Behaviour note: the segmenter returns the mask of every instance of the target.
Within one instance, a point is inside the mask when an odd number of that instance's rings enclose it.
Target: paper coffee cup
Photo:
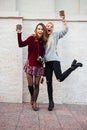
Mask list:
[[[18,24],[16,26],[16,30],[21,30],[22,29],[22,25]]]
[[[64,10],[60,10],[59,13],[60,18],[61,17],[66,15],[65,14]]]

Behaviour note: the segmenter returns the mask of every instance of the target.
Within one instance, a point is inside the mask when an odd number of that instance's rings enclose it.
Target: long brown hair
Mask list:
[[[36,33],[32,36],[34,36],[36,40],[39,40],[37,33],[37,29],[40,24],[43,28],[43,35],[41,39],[43,40],[41,41],[46,43],[47,39],[47,32],[46,27],[43,23],[39,23],[39,25],[38,23],[34,31]]]

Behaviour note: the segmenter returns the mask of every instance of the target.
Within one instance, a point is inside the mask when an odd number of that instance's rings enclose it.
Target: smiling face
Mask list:
[[[53,23],[49,22],[46,26],[48,36],[49,35],[53,32],[54,27]]]
[[[43,36],[43,31],[44,33],[43,27],[40,25],[38,25],[36,29],[36,33],[39,39],[40,38]]]
[[[42,40],[44,42],[48,41],[47,40],[47,31],[46,27],[43,23],[39,23],[36,27],[34,31],[35,32],[34,37],[38,40]]]

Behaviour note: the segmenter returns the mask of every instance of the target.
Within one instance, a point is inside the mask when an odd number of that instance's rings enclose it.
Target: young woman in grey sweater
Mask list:
[[[64,72],[62,73],[60,62],[57,50],[58,41],[59,39],[64,37],[67,33],[68,31],[68,27],[65,19],[63,17],[62,21],[64,26],[64,30],[63,30],[59,32],[53,32],[54,28],[54,24],[51,22],[50,22],[46,25],[47,31],[48,39],[47,43],[45,47],[45,53],[44,58],[45,58],[46,74],[47,85],[48,97],[49,101],[48,110],[51,111],[52,111],[54,107],[53,94],[53,88],[52,84],[53,70],[56,77],[56,79],[60,82],[61,82],[67,78],[71,72],[75,70],[76,68],[81,67],[82,67],[82,63],[78,62],[76,61],[78,60],[73,60],[72,64],[71,64],[70,68],[69,68]]]

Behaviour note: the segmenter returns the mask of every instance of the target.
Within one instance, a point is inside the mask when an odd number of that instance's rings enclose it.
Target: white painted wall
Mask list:
[[[75,15],[87,15],[87,10],[86,6],[87,4],[87,0],[73,0],[73,2],[70,0],[65,1],[63,0],[59,1],[61,0],[43,0],[45,1],[40,0],[34,1],[36,0],[29,1],[31,0],[25,0],[27,1],[21,0],[0,0],[0,16],[20,16],[26,18],[32,19],[39,18],[58,18],[58,14],[59,10],[64,9],[66,13],[66,16]]]
[[[19,12],[21,17],[22,16],[26,18],[34,18],[32,19],[37,18],[54,18],[55,16],[55,1],[53,0],[43,0],[45,1],[39,0],[35,1],[35,0],[30,1],[28,0],[23,1],[25,0],[18,0],[17,3],[17,9]]]
[[[80,14],[86,14],[87,16],[87,0],[80,0]]]
[[[22,76],[23,73],[22,68],[22,50],[18,48],[16,32],[15,30],[16,28],[16,24],[18,23],[22,23],[22,20],[16,19],[0,19],[0,102],[22,102],[22,90],[23,86],[22,79],[23,81]]]
[[[59,84],[55,77],[55,75],[53,81],[54,97],[54,101],[57,103],[71,103],[82,104],[87,104],[87,84],[86,86],[87,78],[87,69],[86,71],[87,65],[86,59],[87,55],[87,45],[86,41],[87,33],[86,34],[87,28],[87,23],[85,22],[79,22],[81,23],[75,22],[69,22],[68,21],[69,31],[65,37],[59,41],[58,51],[61,61],[62,69],[63,73],[67,68],[69,68],[73,59],[76,59],[84,64],[82,68],[79,68],[70,75],[64,82],[60,83]],[[25,39],[31,34],[32,34],[35,27],[37,23],[42,22],[40,21],[24,21],[23,26],[24,27],[23,34],[23,39]],[[46,84],[46,80],[42,86],[40,83],[40,92],[38,100],[38,102],[44,102],[42,103],[48,102],[47,89]],[[27,82],[25,72],[24,75],[24,85],[23,96],[24,102],[28,102],[30,97],[27,86]],[[62,29],[62,25],[61,22],[56,21],[52,22],[55,24],[55,30],[60,30]],[[24,54],[24,64],[25,64],[27,57],[27,48],[26,46],[23,50]],[[46,22],[48,21],[44,21],[44,24],[48,23]]]
[[[59,1],[61,0],[55,0],[56,2],[56,11],[59,10],[64,9],[67,15],[68,14],[79,14],[79,0],[72,0],[74,1],[69,0],[65,1],[63,0]]]
[[[16,0],[0,0],[0,11],[16,11]]]
[[[84,66],[80,70],[80,68],[71,74],[64,82],[60,83],[58,83],[54,76],[54,101],[57,103],[66,103],[87,104],[87,88],[86,84],[87,80],[87,69],[86,71],[87,65],[87,59],[86,61],[87,53],[87,45],[86,41],[87,35],[87,10],[86,6],[87,4],[87,0],[73,0],[73,4],[72,1],[68,0],[64,4],[64,0],[43,0],[45,1],[39,0],[35,1],[35,0],[30,1],[28,0],[0,0],[0,71],[0,102],[29,102],[29,95],[27,87],[27,82],[25,74],[23,71],[23,66],[26,60],[27,56],[27,47],[23,49],[19,48],[18,48],[15,28],[16,24],[21,23],[23,26],[23,39],[27,38],[30,34],[32,34],[35,27],[37,23],[42,21],[34,20],[37,19],[46,19],[46,18],[50,19],[50,20],[54,18],[55,29],[61,29],[62,26],[60,21],[55,21],[55,18],[59,18],[58,13],[59,9],[64,9],[66,13],[66,19],[71,21],[68,22],[69,27],[69,31],[65,38],[61,40],[60,39],[59,49],[59,53],[61,60],[62,69],[63,71],[67,69],[71,64],[72,60],[75,58],[82,62]],[[44,84],[40,86],[40,92],[38,100],[38,102],[48,102],[48,100],[46,88],[46,82],[44,82]],[[47,23],[47,21],[45,20],[41,22]],[[25,19],[20,19],[20,16],[24,18]],[[28,18],[28,20],[24,20],[27,18]],[[33,20],[29,20],[30,19],[35,19]]]
[[[17,11],[15,10],[17,9],[16,4],[16,0],[0,0],[0,15],[1,17],[8,16],[6,17],[10,16],[13,17],[14,16],[18,16],[19,15]]]

